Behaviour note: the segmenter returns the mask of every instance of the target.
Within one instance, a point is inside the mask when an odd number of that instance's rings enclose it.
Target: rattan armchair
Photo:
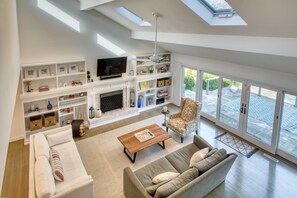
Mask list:
[[[181,139],[181,143],[183,143],[183,138],[189,134],[195,131],[197,135],[198,133],[198,128],[200,120],[200,112],[202,104],[200,102],[193,100],[189,98],[182,98],[180,108],[180,112],[173,114],[172,113],[166,121],[166,130],[168,133],[168,128],[175,132],[179,135]]]

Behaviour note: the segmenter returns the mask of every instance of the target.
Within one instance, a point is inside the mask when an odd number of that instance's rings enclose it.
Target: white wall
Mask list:
[[[18,30],[17,23],[16,0],[1,0],[0,3],[0,69],[0,94],[1,92],[0,101],[0,127],[1,125],[0,134],[0,194],[1,194],[4,172],[5,168],[8,145],[9,138],[11,127],[13,115],[16,96],[17,88],[19,77],[19,47]]]
[[[80,33],[74,30],[49,14],[44,11],[37,6],[37,0],[17,0],[18,14],[18,19],[20,40],[21,64],[55,61],[59,61],[84,58],[88,68],[91,72],[92,78],[96,79],[96,67],[98,58],[111,57],[117,56],[97,44],[97,32],[127,52],[124,56],[130,56],[136,54],[147,53],[153,51],[153,43],[146,41],[140,41],[131,39],[131,31],[94,10],[86,11],[80,11],[80,3],[76,0],[47,0],[52,4],[80,22]],[[10,141],[19,140],[23,135],[23,122],[21,106],[21,102],[18,98],[16,105],[14,121],[22,124],[12,126]]]
[[[177,53],[174,53],[173,56],[174,84],[173,84],[175,92],[173,100],[175,104],[179,105],[180,101],[181,92],[182,70],[182,66],[187,66],[193,68],[195,68],[216,74],[220,74],[245,80],[262,83],[263,85],[267,85],[279,89],[292,92],[297,93],[297,75],[289,73],[287,73],[266,69],[255,67],[249,66],[214,60],[185,55]]]

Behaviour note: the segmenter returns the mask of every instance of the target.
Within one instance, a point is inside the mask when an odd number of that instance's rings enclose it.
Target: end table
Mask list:
[[[171,112],[169,110],[165,111],[162,110],[161,113],[164,114],[164,124],[163,122],[162,126],[166,126],[166,116]]]

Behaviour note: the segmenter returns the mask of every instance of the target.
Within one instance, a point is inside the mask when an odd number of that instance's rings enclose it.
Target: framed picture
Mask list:
[[[69,73],[77,73],[78,71],[78,65],[76,64],[69,64],[68,67]]]
[[[25,71],[25,78],[36,78],[37,76],[37,72],[36,68],[26,68]]]
[[[60,74],[67,74],[68,73],[67,69],[68,69],[66,64],[62,64],[64,65],[58,65],[57,73]]]
[[[50,75],[49,67],[47,66],[43,67],[40,67],[38,73],[39,71],[39,77],[45,77]]]

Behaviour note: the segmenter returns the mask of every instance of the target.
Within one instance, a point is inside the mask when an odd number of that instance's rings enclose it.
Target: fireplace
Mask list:
[[[123,107],[123,90],[119,90],[119,91],[110,92],[108,93],[100,94],[100,108],[103,113],[109,111],[121,108]]]

